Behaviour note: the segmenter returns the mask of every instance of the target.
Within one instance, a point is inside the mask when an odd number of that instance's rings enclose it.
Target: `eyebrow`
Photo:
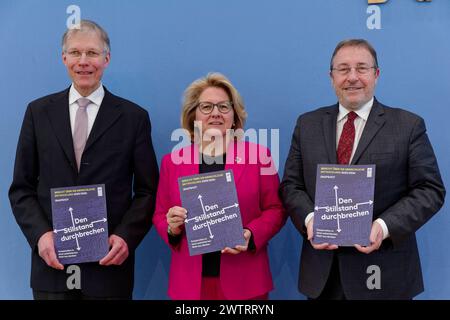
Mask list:
[[[355,65],[358,66],[368,66],[371,64],[364,62],[359,62]],[[347,63],[340,63],[342,64],[338,64],[337,67],[341,66],[343,67],[347,67],[351,66]]]
[[[205,103],[218,104],[228,102],[232,102],[229,100],[222,100],[224,101],[220,101],[216,103],[209,101],[199,101],[199,103]]]
[[[71,47],[67,48],[67,51],[83,51],[82,49],[75,47]],[[84,49],[84,51],[102,51],[102,49],[94,48],[86,48],[88,49]]]

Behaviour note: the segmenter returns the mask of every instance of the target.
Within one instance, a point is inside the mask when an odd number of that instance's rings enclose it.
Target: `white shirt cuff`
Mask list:
[[[305,226],[306,228],[309,222],[314,216],[314,212],[310,212],[312,213],[309,213],[305,219]]]
[[[386,223],[380,218],[379,218],[375,220],[378,224],[379,223],[382,228],[383,232],[383,240],[385,240],[388,236],[389,238],[389,233]]]

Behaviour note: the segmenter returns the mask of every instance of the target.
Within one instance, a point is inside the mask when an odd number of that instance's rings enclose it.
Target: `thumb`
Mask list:
[[[370,241],[371,243],[375,243],[377,240],[379,233],[379,229],[380,229],[377,222],[374,222],[372,227],[371,230],[370,237]]]

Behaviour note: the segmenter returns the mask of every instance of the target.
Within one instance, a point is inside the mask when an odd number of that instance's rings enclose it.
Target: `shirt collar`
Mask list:
[[[367,121],[369,115],[372,107],[373,105],[374,99],[373,97],[359,109],[354,111],[357,115],[365,121]],[[339,105],[339,111],[337,119],[338,122],[345,118],[349,112],[353,111],[354,110],[349,110],[344,107],[340,102]]]
[[[105,94],[105,92],[102,84],[100,82],[100,86],[93,92],[88,96],[87,97],[90,101],[98,106],[100,106]],[[69,91],[69,105],[75,103],[78,99],[82,97],[82,96],[75,88],[73,84],[72,84]]]

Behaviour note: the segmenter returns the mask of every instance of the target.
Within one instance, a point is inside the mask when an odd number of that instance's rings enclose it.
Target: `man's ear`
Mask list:
[[[65,53],[66,52],[62,52],[62,60],[64,65],[68,64],[67,63],[66,60],[67,62],[67,57]]]
[[[331,70],[329,71],[330,81],[333,88],[334,88],[334,80],[333,75]]]
[[[377,83],[377,81],[380,75],[380,70],[378,67],[375,72],[375,83]]]
[[[110,52],[108,52],[105,56],[105,62],[106,66],[108,66],[110,62],[111,58]]]

